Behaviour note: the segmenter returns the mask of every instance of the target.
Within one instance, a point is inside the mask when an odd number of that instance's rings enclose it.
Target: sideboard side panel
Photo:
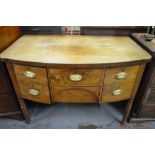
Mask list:
[[[22,98],[20,90],[18,84],[15,73],[14,72],[14,68],[12,63],[6,63],[7,68],[11,79],[14,87],[14,89],[16,93],[20,106],[25,119],[25,122],[28,123],[30,122],[30,119],[28,110],[26,105],[23,99]]]
[[[141,81],[145,68],[146,64],[141,64],[139,70],[139,72],[138,72],[136,80],[131,94],[131,100],[130,98],[126,106],[122,121],[121,123],[123,124],[127,122],[128,120],[129,122],[129,114],[130,114],[134,99],[136,94],[138,90],[139,85]]]

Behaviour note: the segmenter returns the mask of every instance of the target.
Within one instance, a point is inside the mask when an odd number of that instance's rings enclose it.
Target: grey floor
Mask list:
[[[40,104],[33,103],[29,104],[28,103],[30,114],[31,120],[31,124],[26,124],[22,121],[15,120],[10,118],[0,118],[0,128],[3,129],[57,129],[122,129],[126,128],[128,129],[132,129],[136,128],[137,129],[141,128],[144,129],[155,128],[155,122],[136,123],[132,123],[124,125],[120,125],[120,121],[122,118],[123,105],[126,103],[122,103],[106,104],[102,105],[96,104],[63,104],[55,104],[51,106],[44,105]]]

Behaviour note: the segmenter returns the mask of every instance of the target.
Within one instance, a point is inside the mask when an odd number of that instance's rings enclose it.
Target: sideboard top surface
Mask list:
[[[134,61],[147,60],[151,59],[151,55],[149,54],[136,43],[129,37],[125,36],[93,36],[59,35],[23,35],[14,43],[2,53],[0,54],[0,58],[5,59],[21,61],[32,62],[60,64],[99,64],[114,63],[129,62]]]

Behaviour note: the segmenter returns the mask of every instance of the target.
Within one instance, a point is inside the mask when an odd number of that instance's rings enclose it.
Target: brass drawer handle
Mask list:
[[[116,89],[118,90],[115,90],[111,93],[115,96],[121,95],[122,91],[121,89]]]
[[[29,89],[29,91],[28,91],[30,95],[34,96],[38,96],[39,95],[39,91],[35,89]]]
[[[24,74],[24,75],[29,78],[33,78],[37,75],[33,72],[29,71],[25,71]]]
[[[127,77],[127,73],[125,72],[121,72],[117,74],[116,73],[116,78],[119,79],[125,79]]]
[[[75,81],[81,81],[83,77],[82,76],[81,74],[74,74],[70,75],[70,80]]]

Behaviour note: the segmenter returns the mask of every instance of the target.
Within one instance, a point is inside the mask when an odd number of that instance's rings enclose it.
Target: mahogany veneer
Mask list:
[[[95,36],[77,36],[43,35],[24,35],[17,41],[0,55],[1,59],[7,64],[8,70],[18,97],[19,101],[23,103],[23,99],[33,100],[41,103],[50,104],[60,102],[104,103],[125,100],[129,100],[123,117],[122,123],[126,122],[136,93],[146,64],[152,58],[149,54],[128,37],[117,37],[111,36],[107,37]]]

